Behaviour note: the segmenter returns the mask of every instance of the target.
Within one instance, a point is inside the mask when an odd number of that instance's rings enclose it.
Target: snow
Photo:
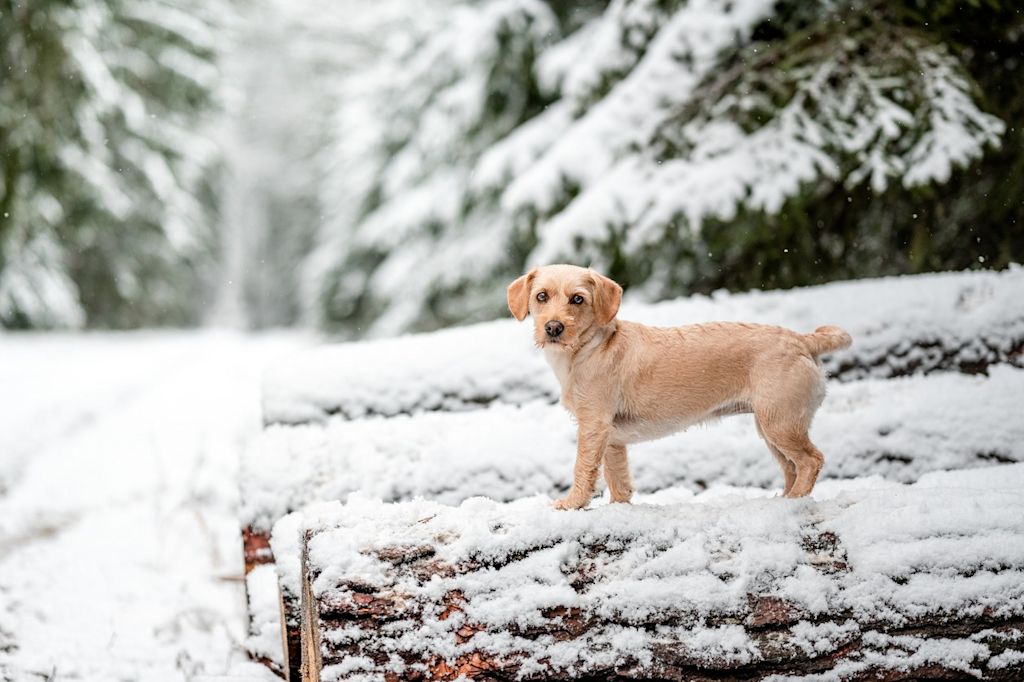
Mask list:
[[[529,261],[548,262],[578,254],[580,238],[592,248],[606,240],[609,225],[628,225],[627,255],[641,258],[645,249],[665,243],[663,235],[681,215],[686,230],[697,232],[708,219],[733,220],[742,207],[774,215],[811,183],[834,182],[842,178],[849,188],[869,179],[873,192],[883,193],[895,177],[907,188],[947,181],[953,170],[981,157],[987,146],[997,147],[1006,126],[999,119],[978,109],[971,99],[969,82],[957,73],[955,59],[944,51],[915,45],[909,46],[925,88],[924,134],[905,151],[897,143],[913,126],[914,116],[898,103],[905,97],[907,83],[888,74],[873,74],[869,65],[849,70],[842,57],[826,59],[812,69],[800,69],[794,97],[766,124],[751,132],[719,112],[675,125],[683,131],[673,143],[690,149],[685,155],[665,159],[653,152],[624,154],[558,214],[539,228],[540,240]],[[716,108],[744,110],[744,95],[729,96]],[[513,183],[504,199],[517,206],[523,204]],[[546,208],[545,199],[534,198],[528,203]],[[537,182],[527,174],[516,183]]]
[[[271,539],[271,545],[275,560],[272,569],[276,571],[278,583],[282,596],[297,603],[301,593],[300,579],[301,575],[301,525],[304,519],[300,513],[292,513],[278,520],[274,526],[275,532]],[[250,632],[258,632],[263,628],[264,618],[270,618],[275,625],[280,627],[281,623],[280,615],[269,613],[250,613]],[[289,612],[284,615],[293,619],[292,626],[298,627],[298,613]],[[276,662],[282,654],[277,651],[277,657],[271,658]]]
[[[1006,127],[1002,121],[977,109],[969,94],[971,87],[967,80],[952,67],[948,54],[941,50],[923,51],[922,60],[929,68],[923,72],[925,89],[932,104],[929,114],[930,128],[914,146],[908,155],[908,171],[903,179],[903,185],[909,188],[936,180],[945,184],[956,167],[962,167],[980,156],[985,145],[998,146]]]
[[[250,630],[245,639],[245,649],[258,659],[265,659],[280,666],[282,660],[282,639],[277,571],[271,563],[255,566],[245,578]]]
[[[199,9],[194,6],[188,8],[176,7],[159,2],[145,2],[132,5],[124,8],[123,13],[139,22],[144,22],[172,34],[182,35],[193,45],[211,51],[215,50],[218,42],[216,34],[211,28],[209,24],[198,19],[190,10]]]
[[[912,483],[915,491],[950,487],[944,471],[956,470],[956,489],[992,489],[990,466],[1013,473],[994,487],[1020,488],[1020,469],[1001,465],[1024,461],[1024,423],[1017,417],[1024,388],[1024,368],[1014,367],[1024,333],[1024,271],[1016,268],[1003,272],[953,273],[839,283],[794,291],[696,297],[650,306],[626,305],[624,316],[661,325],[722,319],[774,322],[808,330],[824,322],[842,325],[854,334],[855,347],[825,361],[845,381],[833,382],[810,433],[827,456],[815,498],[845,509],[853,497],[866,504],[845,514],[833,531],[848,535],[851,561],[865,547],[865,571],[949,571],[941,561],[974,554],[985,571],[997,571],[1016,560],[1021,531],[1011,513],[1005,526],[964,527],[964,537],[943,535],[940,525],[971,516],[976,499],[953,497],[937,520],[916,498],[904,506],[880,504]],[[280,588],[286,599],[299,600],[302,532],[340,501],[384,518],[403,505],[434,505],[472,516],[482,509],[541,509],[570,483],[576,430],[568,414],[555,403],[555,382],[523,327],[503,321],[434,333],[305,350],[272,366],[264,381],[265,432],[247,448],[240,466],[241,524],[271,534]],[[759,504],[781,485],[781,476],[748,417],[738,417],[629,449],[640,502],[653,506]],[[635,648],[642,658],[647,635],[634,624],[662,613],[664,592],[646,593],[645,581],[670,586],[673,594],[709,594],[704,613],[727,613],[739,603],[698,570],[709,561],[705,535],[695,531],[691,539],[665,546],[636,564],[633,583],[603,595],[609,604],[629,593],[633,620],[623,624],[613,610],[598,613],[616,622],[606,629],[608,647],[641,638]],[[791,577],[777,582],[776,591],[812,615],[834,607],[835,586],[806,566],[794,566],[794,548],[778,538],[797,533],[807,518],[782,517],[759,508],[761,539],[753,533],[748,544],[763,570]],[[547,605],[574,599],[551,564],[573,560],[580,548],[547,545],[516,565],[530,579],[530,589],[492,596],[488,614],[527,627]],[[741,628],[689,622],[689,630],[660,626],[679,646],[743,664],[760,655]],[[908,580],[896,601],[869,600],[875,586],[843,588],[851,604],[862,589],[862,610],[878,618],[917,608],[911,600],[936,587],[917,577]],[[830,651],[865,629],[856,621],[831,627],[805,622],[794,628],[794,646]],[[364,552],[333,558],[329,570],[347,571],[365,581],[389,579],[379,562]],[[988,605],[1013,576],[980,576],[949,596]],[[887,535],[883,510],[895,508],[914,523],[919,536]],[[545,656],[567,667],[581,663],[579,646],[561,643],[548,646]],[[259,649],[261,632],[271,632],[277,615],[252,613],[253,649]],[[489,632],[475,636],[498,647],[520,646],[512,634]],[[893,658],[901,643],[878,640],[867,654]],[[404,544],[405,532],[378,525],[378,542]],[[335,512],[321,527],[362,523]],[[811,515],[821,532],[836,518]],[[983,367],[983,375],[935,370]],[[728,526],[741,536],[751,530],[737,521]],[[590,505],[593,512],[607,508],[604,496]],[[424,633],[413,631],[402,638],[414,642]],[[358,632],[331,636],[359,640]],[[875,545],[890,549],[885,556],[871,550]],[[733,569],[747,571],[750,562],[738,562]],[[509,581],[522,577],[508,568]]]
[[[586,511],[557,513],[542,495],[505,503],[475,497],[455,507],[425,500],[388,504],[357,493],[343,503],[316,504],[304,513],[298,530],[312,533],[308,546],[315,597],[342,604],[351,596],[350,581],[372,586],[374,594],[401,594],[400,612],[411,616],[399,629],[355,634],[363,651],[380,649],[451,658],[470,651],[524,658],[542,671],[546,666],[581,673],[625,660],[649,661],[659,645],[671,644],[695,660],[723,659],[741,663],[759,660],[767,643],[742,627],[721,622],[750,617],[749,595],[780,597],[801,615],[788,628],[796,645],[824,653],[859,635],[867,646],[855,664],[899,668],[934,660],[976,675],[984,672],[992,652],[981,636],[946,641],[886,634],[882,629],[932,617],[972,619],[988,609],[997,616],[1020,617],[1024,610],[1024,465],[1017,464],[970,472],[944,472],[917,484],[880,486],[859,481],[837,482],[801,502],[777,499],[760,490],[742,490],[726,495],[668,490],[656,504],[641,496],[633,506],[603,504]],[[523,634],[522,628],[547,622],[546,608],[571,607],[597,619],[588,633],[557,642]],[[451,574],[438,569],[422,580],[379,554],[395,547],[433,547],[432,561],[455,568]],[[823,558],[807,542],[833,532],[839,549]],[[825,611],[850,614],[848,621],[835,626],[815,626],[812,615]],[[441,616],[443,597],[457,591],[465,597],[458,611]],[[467,642],[456,643],[455,632],[468,623],[481,630]],[[821,560],[846,557],[844,568],[831,571]],[[589,570],[597,576],[581,587],[572,580]],[[324,679],[344,679],[344,670],[326,668]],[[1012,654],[992,661],[998,669]]]
[[[773,500],[780,476],[749,421],[739,417],[630,450],[641,494],[630,509],[595,501],[587,512],[554,514],[548,496],[566,486],[571,469],[573,425],[562,407],[551,404],[550,371],[530,346],[528,329],[502,322],[434,334],[295,352],[305,341],[294,337],[250,338],[214,332],[0,336],[0,678],[183,680],[202,676],[271,679],[245,652],[280,661],[276,582],[297,595],[302,529],[322,530],[314,544],[324,590],[351,573],[371,582],[396,577],[367,547],[427,541],[449,529],[458,536],[439,550],[446,561],[470,555],[501,564],[518,548],[526,553],[486,574],[463,574],[411,587],[418,599],[435,599],[452,585],[472,598],[460,616],[492,624],[534,623],[545,606],[573,600],[609,621],[585,648],[572,641],[550,645],[545,654],[560,667],[605,664],[616,651],[631,649],[642,663],[654,636],[678,643],[683,651],[742,662],[756,660],[762,651],[741,626],[713,621],[712,612],[744,614],[746,588],[767,589],[811,614],[842,607],[853,613],[849,622],[828,626],[805,620],[793,626],[794,645],[831,652],[854,636],[870,645],[856,668],[878,657],[897,666],[938,659],[973,672],[1021,665],[1019,640],[996,652],[989,638],[969,636],[939,645],[879,632],[872,623],[929,613],[1019,612],[1022,601],[1023,424],[1018,415],[1024,372],[1002,359],[980,376],[941,371],[892,379],[861,377],[834,383],[811,433],[826,454],[824,476],[810,501]],[[899,345],[909,338],[923,338],[945,353],[1008,352],[1018,340],[1022,272],[967,273],[839,284],[782,294],[720,295],[634,308],[651,321],[778,318],[803,329],[831,321],[859,330],[853,358],[881,377],[936,365]],[[259,567],[248,576],[253,631],[246,631],[237,519],[273,531],[276,565]],[[259,371],[278,356],[266,384],[290,392],[289,410],[314,422],[300,426],[272,425],[259,436]],[[850,574],[838,581],[810,565],[800,542],[807,527],[839,536]],[[597,541],[619,549],[600,569],[612,577],[581,596],[567,587],[562,566],[579,565]],[[501,652],[522,644],[520,635],[498,629],[474,635],[473,643]],[[402,646],[425,647],[457,625],[434,620],[431,632],[407,631]],[[684,626],[673,620],[673,608],[693,614]],[[283,517],[308,501],[332,500]],[[385,420],[380,407],[401,407]],[[518,397],[497,399],[518,385]]]
[[[480,134],[479,127],[487,118],[484,110],[488,96],[506,84],[493,84],[492,67],[505,46],[503,38],[521,46],[516,49],[540,52],[557,30],[555,16],[547,5],[536,0],[497,0],[478,7],[456,6],[446,17],[443,28],[431,36],[415,59],[406,62],[403,69],[392,74],[398,101],[390,102],[399,124],[409,128],[398,134],[404,145],[388,159],[382,177],[382,211],[388,214],[410,214],[407,210],[388,203],[404,204],[407,195],[413,195],[415,204],[422,203],[431,191],[446,205],[461,205],[461,191],[448,182],[448,189],[434,187],[432,173],[423,171],[425,164],[443,159],[456,175],[465,164],[458,158],[451,158],[450,150]],[[513,113],[513,119],[486,122],[497,127],[499,136],[505,134],[517,122]],[[415,217],[412,225],[418,232],[429,227],[432,214]],[[387,222],[371,212],[366,227],[372,232],[379,232],[379,226]],[[481,143],[473,141],[458,156],[472,155],[472,148]],[[417,117],[414,122],[401,119],[413,115]]]
[[[685,102],[706,73],[715,66],[720,52],[745,41],[753,27],[771,11],[772,3],[761,0],[726,2],[719,0],[699,0],[687,4],[674,13],[654,35],[653,39],[634,68],[602,99],[596,103],[536,162],[511,183],[501,199],[504,209],[514,211],[529,206],[544,214],[552,212],[565,200],[563,189],[566,180],[585,189],[593,185],[634,145],[643,144],[674,106]],[[584,60],[578,69],[567,73],[565,86],[570,96],[580,90],[589,92],[607,71],[618,72],[626,70],[634,57],[622,54],[621,39],[614,34],[621,19],[617,10],[624,2],[609,9],[607,29],[595,31],[596,57],[594,65]],[[642,14],[655,13],[654,3],[639,3]]]
[[[0,273],[0,320],[9,320],[16,311],[46,327],[60,328],[65,327],[76,328],[84,324],[85,316],[79,304],[77,285],[61,267],[64,254],[58,241],[50,234],[40,233],[23,241],[18,259],[8,259]]]
[[[553,394],[557,387],[539,355],[531,353],[531,342],[507,323],[492,323],[464,329],[447,330],[421,336],[409,336],[364,343],[328,346],[306,351],[287,358],[268,369],[263,386],[263,412],[266,423],[318,421],[336,413],[355,419],[373,413],[395,414],[416,409],[455,409],[462,405],[493,400],[526,400]],[[530,363],[524,368],[513,363],[521,358]]]
[[[473,172],[472,179],[473,187],[478,190],[495,189],[504,184],[512,177],[520,173],[540,156],[564,131],[570,122],[570,113],[564,103],[556,103],[546,108],[544,112],[519,127],[505,138],[491,146],[481,157]]]
[[[311,317],[329,327],[351,323],[361,336],[385,335],[483,319],[500,313],[500,279],[525,266],[562,260],[631,272],[635,296],[651,300],[684,292],[752,248],[740,242],[748,224],[773,237],[805,212],[833,214],[845,198],[855,202],[841,211],[856,226],[881,194],[911,188],[931,197],[954,176],[999,148],[1009,129],[973,81],[962,52],[861,7],[814,6],[796,16],[770,0],[619,0],[575,6],[557,21],[533,0],[497,0],[461,5],[434,29],[376,32],[383,38],[403,33],[411,50],[379,58],[354,97],[339,97],[329,181],[320,195],[329,215],[302,273]],[[891,230],[910,227],[911,215],[895,215],[872,233],[898,243]],[[514,39],[502,32],[507,24],[521,29]]]
[[[808,333],[821,324],[839,324],[853,335],[854,346],[825,359],[825,367],[833,372],[843,370],[843,378],[880,377],[980,361],[1006,360],[1010,352],[1024,341],[1024,269],[1016,267],[1000,272],[947,273],[853,281],[785,291],[697,296],[651,305],[626,302],[620,317],[665,327],[720,319],[778,324]],[[496,401],[517,404],[537,398],[557,399],[557,382],[531,340],[527,325],[506,320],[432,333],[307,350],[272,366],[267,375],[263,395],[264,420],[268,423],[321,421],[336,413],[353,419],[373,414],[391,415],[441,409],[473,409]]]
[[[457,413],[438,412],[351,421],[332,419],[326,425],[271,426],[254,442],[241,461],[242,523],[267,531],[276,519],[312,500],[339,500],[355,490],[390,501],[424,497],[453,505],[478,494],[505,501],[535,494],[554,495],[568,488],[575,454],[575,425],[562,407],[537,400],[521,406],[496,404],[487,409]],[[810,433],[826,456],[823,478],[849,478],[876,475],[897,481],[912,481],[933,470],[966,468],[1024,460],[1024,420],[1017,418],[1024,389],[1024,370],[998,365],[987,378],[946,373],[889,380],[869,380],[832,385]],[[651,492],[677,483],[699,489],[714,484],[779,488],[783,478],[747,415],[629,448],[637,490]]]
[[[0,492],[0,680],[162,680],[217,679],[274,680],[263,666],[248,662],[242,644],[246,629],[235,481],[238,453],[259,428],[258,388],[260,371],[268,359],[300,344],[299,337],[254,338],[216,332],[50,335],[0,334],[0,468],[4,485]]]

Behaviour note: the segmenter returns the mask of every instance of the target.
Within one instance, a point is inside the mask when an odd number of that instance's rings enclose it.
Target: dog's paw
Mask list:
[[[580,509],[586,505],[586,502],[580,503],[568,497],[552,501],[552,506],[558,510],[569,510]]]

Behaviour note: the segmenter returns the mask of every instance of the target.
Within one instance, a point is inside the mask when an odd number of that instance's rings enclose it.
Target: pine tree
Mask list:
[[[408,328],[434,326],[449,318],[443,306],[451,301],[441,293],[477,285],[480,276],[509,259],[502,242],[508,230],[493,191],[478,191],[473,174],[481,155],[517,127],[542,113],[551,96],[542,91],[535,72],[536,59],[575,18],[560,15],[539,0],[499,0],[487,3],[458,5],[444,14],[445,21],[436,30],[411,32],[409,44],[396,50],[377,70],[363,75],[364,83],[387,83],[386,88],[369,88],[363,115],[354,112],[355,119],[380,118],[376,125],[357,126],[364,137],[362,144],[371,143],[359,165],[372,172],[356,193],[349,191],[325,228],[329,235],[310,261],[316,264],[310,284],[322,306],[321,322],[329,326],[342,321],[358,324],[373,321],[373,333],[390,333]],[[453,314],[452,320],[475,315],[472,306],[482,298],[466,290],[460,298],[468,307]]]
[[[219,79],[216,63],[219,28],[227,24],[226,6],[218,2],[142,0],[41,0],[28,3],[8,0],[0,3],[0,47],[3,51],[3,78],[0,82],[0,141],[4,169],[0,200],[0,321],[5,326],[133,326],[146,323],[179,324],[196,321],[217,245],[212,232],[217,148],[204,133],[208,113],[216,107]]]
[[[1024,98],[1016,73],[1024,27],[1022,11],[1009,3],[856,0],[851,3],[750,0],[624,0],[590,5],[567,21],[560,4],[494,1],[461,8],[474,23],[458,25],[459,41],[435,36],[418,44],[405,61],[407,79],[380,101],[389,136],[383,137],[359,208],[326,228],[337,240],[322,239],[315,288],[326,326],[353,325],[384,333],[502,315],[504,283],[532,264],[564,260],[601,268],[632,288],[632,295],[653,299],[722,287],[794,286],[831,279],[945,268],[1005,265],[1024,249],[1019,195],[1024,188],[1024,155],[1019,122]],[[528,23],[487,22],[512,8],[535,17]],[[472,69],[432,61],[451,54],[472,54]],[[498,45],[502,49],[470,51],[469,45]],[[488,109],[490,101],[524,106]]]

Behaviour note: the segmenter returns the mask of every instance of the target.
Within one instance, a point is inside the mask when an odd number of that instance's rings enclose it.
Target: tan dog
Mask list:
[[[825,394],[823,373],[817,356],[850,346],[851,336],[837,327],[820,327],[812,334],[801,334],[776,326],[722,322],[661,329],[616,319],[623,291],[617,283],[591,270],[569,265],[553,265],[531,270],[508,286],[508,306],[518,321],[533,314],[536,344],[542,348],[560,383],[563,403],[578,421],[578,445],[573,484],[568,496],[554,503],[559,510],[585,507],[593,496],[598,470],[602,465],[612,502],[628,502],[634,492],[625,445],[658,438],[703,421],[727,415],[754,412],[757,429],[784,472],[786,498],[810,494],[823,463],[823,456],[809,439],[808,427]]]

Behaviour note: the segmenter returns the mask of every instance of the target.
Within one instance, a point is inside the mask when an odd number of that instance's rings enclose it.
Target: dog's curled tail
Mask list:
[[[828,353],[849,347],[852,343],[852,338],[847,332],[840,328],[835,326],[821,326],[814,331],[816,332],[809,334],[804,334],[803,337],[811,353],[816,356]]]

